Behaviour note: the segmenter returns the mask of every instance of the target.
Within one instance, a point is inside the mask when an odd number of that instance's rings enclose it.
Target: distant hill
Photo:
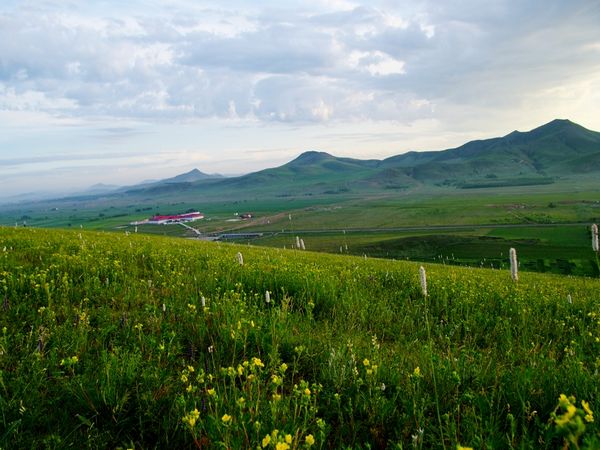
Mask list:
[[[158,180],[147,180],[137,184],[119,188],[117,192],[122,196],[124,193],[128,193],[148,191],[152,191],[157,189],[172,190],[173,185],[180,188],[191,183],[207,180],[224,179],[225,177],[219,174],[207,174],[195,168],[188,172],[169,178]]]
[[[454,184],[458,186],[462,183],[497,179],[516,180],[520,178],[530,179],[566,176],[600,169],[600,133],[588,130],[568,120],[556,120],[528,132],[515,131],[501,138],[473,141],[456,148],[437,152],[413,152],[389,158],[381,162],[383,167],[401,169],[403,173],[421,182]]]
[[[557,178],[600,170],[600,133],[588,130],[568,120],[556,120],[528,132],[515,131],[503,137],[472,141],[456,148],[441,151],[411,152],[381,160],[364,160],[336,157],[324,152],[308,151],[283,166],[264,170],[223,182],[222,188],[240,187],[258,189],[268,186],[293,192],[311,187],[313,192],[332,192],[344,190],[402,189],[422,184],[453,186],[457,188],[493,187],[552,183]]]
[[[178,175],[174,177],[161,180],[156,183],[163,184],[167,184],[187,182],[193,182],[202,180],[213,179],[217,179],[224,178],[223,175],[217,174],[206,174],[196,168],[188,172]]]
[[[499,187],[539,185],[563,182],[596,173],[600,176],[600,133],[589,130],[568,120],[558,119],[527,132],[514,131],[502,137],[472,141],[456,148],[438,151],[410,152],[380,160],[366,160],[338,157],[319,151],[307,151],[286,164],[237,177],[227,177],[206,174],[196,169],[180,175],[151,183],[121,188],[103,195],[107,202],[112,198],[131,199],[137,202],[144,201],[174,200],[200,197],[205,202],[227,199],[237,201],[247,198],[302,197],[323,195],[385,193],[401,190],[406,191],[423,186],[442,187],[453,189],[495,188]]]
[[[85,195],[86,194],[90,195],[97,194],[103,194],[115,191],[120,188],[120,186],[114,185],[109,185],[101,183],[100,183],[93,185],[81,193],[81,195]]]

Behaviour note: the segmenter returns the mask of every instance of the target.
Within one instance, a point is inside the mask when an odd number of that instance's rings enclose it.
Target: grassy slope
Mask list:
[[[294,248],[296,235],[302,237],[307,249],[323,252],[353,254],[353,255],[417,261],[440,262],[446,264],[493,268],[506,268],[508,264],[508,252],[511,247],[517,248],[521,269],[529,271],[548,272],[589,276],[598,276],[598,268],[591,249],[589,228],[585,225],[564,225],[550,227],[480,228],[476,226],[443,230],[377,231],[358,231],[318,233],[280,233],[251,240],[251,244],[282,248]]]
[[[105,233],[0,228],[0,292],[3,298],[0,345],[0,446],[33,448],[130,447],[193,448],[198,445],[238,448],[260,444],[268,433],[273,443],[289,434],[294,448],[304,447],[310,434],[318,447],[414,446],[425,448],[451,448],[458,443],[479,448],[558,448],[578,416],[587,429],[577,440],[600,445],[599,425],[585,422],[580,399],[591,400],[591,409],[597,409],[600,338],[598,280],[524,274],[516,285],[506,272],[427,265],[429,296],[421,295],[417,265],[409,263]],[[550,419],[561,393],[577,396],[577,412],[563,428]],[[243,251],[245,266],[237,265],[235,254]],[[265,305],[264,291],[271,291],[271,304]],[[206,297],[207,309],[201,309],[200,296]],[[198,409],[198,420],[192,420],[194,408]]]

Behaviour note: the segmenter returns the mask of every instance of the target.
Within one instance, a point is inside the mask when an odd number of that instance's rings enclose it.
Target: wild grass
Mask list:
[[[600,430],[593,417],[600,394],[600,280],[524,273],[515,284],[509,271],[472,269],[428,264],[420,274],[419,264],[352,257],[110,233],[0,228],[0,448],[455,448],[460,445],[476,448],[599,448]],[[426,296],[421,281],[426,269]]]

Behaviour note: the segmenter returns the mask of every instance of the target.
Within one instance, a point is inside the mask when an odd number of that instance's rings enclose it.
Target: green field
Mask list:
[[[283,248],[292,248],[296,245],[295,236],[300,235],[309,250],[393,259],[434,262],[445,264],[502,269],[508,267],[508,252],[511,247],[518,249],[521,270],[558,273],[568,275],[599,276],[596,259],[591,251],[591,235],[588,227],[584,225],[557,225],[555,226],[516,226],[508,228],[490,227],[479,227],[398,231],[356,231],[316,233],[279,233],[250,240],[251,244]]]
[[[266,234],[263,239],[253,240],[252,244],[283,248],[292,246],[299,234],[310,250],[354,255],[503,269],[506,265],[508,248],[514,247],[519,252],[522,270],[588,276],[598,276],[598,266],[589,254],[589,224],[600,221],[600,192],[594,179],[583,177],[550,185],[514,186],[490,189],[460,189],[452,187],[421,186],[396,192],[380,192],[357,195],[350,192],[339,194],[277,196],[272,192],[263,196],[249,191],[240,197],[225,195],[221,198],[205,197],[178,192],[176,202],[166,193],[152,197],[142,197],[134,201],[130,197],[5,206],[0,209],[0,223],[21,226],[107,230],[135,231],[130,222],[144,219],[154,214],[179,213],[191,210],[201,210],[207,218],[191,225],[201,232],[214,235],[224,232],[260,232]],[[137,227],[139,233],[168,236],[195,237],[194,233],[178,225],[160,226],[146,225]],[[235,221],[237,214],[252,212],[255,218],[245,221]],[[501,228],[506,225],[520,225],[512,228]]]
[[[417,263],[216,243],[118,233],[0,228],[0,412],[0,448],[431,448],[599,448],[600,430],[597,423],[600,359],[600,280],[523,272],[516,284],[507,270],[474,269],[437,264],[426,264],[427,294],[423,292]],[[524,230],[502,229],[489,233],[512,239]],[[563,233],[563,242],[570,242],[569,232]],[[237,253],[244,255],[240,266]]]

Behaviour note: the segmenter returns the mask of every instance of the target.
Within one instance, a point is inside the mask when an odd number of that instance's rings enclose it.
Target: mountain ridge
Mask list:
[[[261,170],[237,177],[202,179],[186,181],[185,174],[154,185],[135,190],[158,192],[168,190],[173,193],[178,187],[186,191],[197,189],[206,194],[224,192],[237,192],[241,195],[267,193],[279,196],[296,195],[302,193],[313,195],[323,193],[371,190],[378,189],[406,189],[423,185],[453,186],[457,188],[478,186],[487,187],[494,184],[489,181],[497,178],[496,184],[546,184],[561,176],[589,173],[600,169],[600,164],[587,165],[587,158],[600,159],[600,139],[600,133],[589,130],[567,119],[556,119],[529,131],[513,131],[504,136],[470,141],[460,146],[446,150],[412,151],[382,159],[360,159],[336,156],[320,150],[308,150],[281,166]]]
[[[358,195],[375,192],[388,194],[398,190],[410,190],[421,186],[446,187],[457,189],[517,186],[555,183],[567,177],[575,177],[600,172],[600,132],[589,130],[567,119],[556,119],[529,131],[513,131],[503,136],[470,141],[460,146],[445,150],[411,151],[381,159],[360,159],[335,156],[329,153],[313,149],[302,153],[285,164],[234,177],[206,174],[197,169],[152,183],[123,187],[115,191],[102,194],[105,199],[132,197],[136,202],[162,196],[175,199],[179,196],[199,196],[206,201],[217,201],[224,198],[239,200],[247,198],[301,197],[347,193]]]

